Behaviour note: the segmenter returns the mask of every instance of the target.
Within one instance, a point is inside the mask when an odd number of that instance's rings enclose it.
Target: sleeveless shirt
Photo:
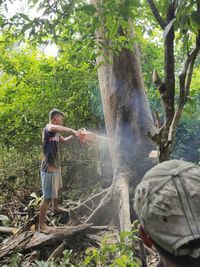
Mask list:
[[[41,164],[41,170],[46,172],[48,171],[48,167],[52,167],[57,169],[60,168],[60,162],[58,150],[59,136],[60,136],[59,133],[53,132],[48,131],[47,125],[43,130],[43,138],[42,143],[43,153],[44,157]]]

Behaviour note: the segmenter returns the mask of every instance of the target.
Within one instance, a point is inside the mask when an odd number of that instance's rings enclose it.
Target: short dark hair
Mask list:
[[[49,120],[52,120],[55,116],[60,115],[63,117],[64,117],[64,113],[59,110],[60,109],[53,108],[49,113]]]
[[[199,267],[200,265],[200,257],[194,258],[190,257],[189,255],[177,256],[173,254],[170,253],[162,248],[158,245],[154,243],[154,245],[159,254],[165,258],[169,260],[178,267]],[[196,240],[191,241],[193,242],[189,242],[188,246],[192,248],[195,247],[199,247],[199,245],[200,239]]]

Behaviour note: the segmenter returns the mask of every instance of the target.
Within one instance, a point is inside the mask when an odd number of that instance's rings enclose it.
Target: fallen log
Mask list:
[[[24,247],[24,246],[34,234],[35,233],[29,232],[23,232],[25,233],[17,234],[15,235],[10,238],[0,246],[0,259],[4,257],[9,254],[16,248],[20,249]]]
[[[47,235],[43,233],[37,232],[33,235],[29,242],[25,245],[24,249],[30,249],[47,245],[47,244],[51,243],[51,244],[59,242],[57,241],[61,241],[65,240],[68,237],[78,233],[83,232],[89,228],[93,224],[80,224],[82,225],[72,226],[66,226],[53,228],[53,230]]]
[[[38,232],[32,233],[34,232],[28,231],[24,232],[14,236],[15,237],[11,238],[0,246],[0,259],[4,257],[13,252],[14,249],[26,250],[33,249],[45,246],[50,244],[54,244],[60,242],[58,241],[63,241],[69,237],[81,232],[83,232],[90,228],[92,224],[81,224],[83,225],[71,226],[57,227],[52,229],[52,230],[48,235]]]

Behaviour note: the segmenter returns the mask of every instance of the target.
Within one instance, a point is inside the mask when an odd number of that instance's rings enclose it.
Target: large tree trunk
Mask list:
[[[97,209],[86,222],[97,222],[100,211],[108,209],[109,214],[112,218],[113,224],[118,226],[121,231],[130,229],[130,214],[129,197],[130,187],[134,188],[139,182],[144,173],[155,164],[155,160],[149,158],[150,151],[155,148],[153,143],[147,135],[148,132],[152,134],[156,131],[151,114],[144,87],[142,78],[140,61],[139,50],[135,43],[133,51],[128,50],[124,48],[116,53],[112,53],[106,48],[101,51],[101,55],[97,57],[99,83],[102,99],[107,134],[110,139],[110,149],[114,175],[112,184],[110,190]],[[105,39],[104,30],[97,30],[97,39],[104,43],[104,47],[108,46],[112,47],[112,41]],[[123,33],[120,29],[119,31],[123,36]]]

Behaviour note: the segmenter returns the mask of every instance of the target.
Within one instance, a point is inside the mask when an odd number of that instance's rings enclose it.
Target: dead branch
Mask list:
[[[108,230],[109,228],[109,226],[92,226],[91,225],[90,230],[99,231],[104,230]]]
[[[10,234],[16,234],[20,229],[19,228],[7,227],[0,226],[0,233],[4,233],[8,234],[12,233]]]
[[[105,196],[108,191],[108,189],[105,189],[98,193],[88,198],[88,199],[78,206],[72,209],[72,212],[76,214],[78,216],[88,216],[92,213],[99,203],[101,199]]]
[[[110,222],[112,214],[108,207],[111,207],[111,201],[112,197],[111,196],[112,190],[107,191],[107,192],[101,200],[99,204],[93,212],[87,219],[85,222],[86,223],[92,223],[96,225],[105,225],[105,224]]]
[[[100,245],[102,238],[97,235],[91,234],[86,234],[86,236],[89,240],[90,239],[99,245]]]
[[[29,241],[34,234],[31,232],[24,232],[24,233],[17,235],[12,236],[12,238],[8,239],[7,242],[3,243],[0,247],[0,259],[4,257],[10,253],[16,248],[23,248],[28,241],[29,243]]]
[[[51,260],[52,259],[56,260],[54,259],[56,259],[61,255],[65,248],[66,243],[65,242],[64,240],[56,249],[52,252],[47,261]]]

